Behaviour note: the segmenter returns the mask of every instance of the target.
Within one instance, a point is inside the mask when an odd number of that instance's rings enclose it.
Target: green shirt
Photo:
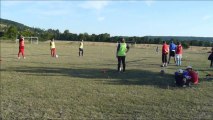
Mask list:
[[[120,43],[120,47],[118,51],[118,54],[116,55],[121,56],[126,56],[127,48],[127,47],[126,43]]]

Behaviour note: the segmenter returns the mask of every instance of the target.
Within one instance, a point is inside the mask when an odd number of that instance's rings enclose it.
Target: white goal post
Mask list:
[[[130,47],[134,47],[132,46],[136,47],[136,42],[134,41],[126,41],[126,42]]]
[[[34,44],[38,44],[38,39],[39,41],[38,37],[24,37],[24,40],[28,40],[31,44],[36,43]],[[19,39],[16,39],[16,43],[20,42],[19,41]],[[35,41],[37,42],[34,42]]]

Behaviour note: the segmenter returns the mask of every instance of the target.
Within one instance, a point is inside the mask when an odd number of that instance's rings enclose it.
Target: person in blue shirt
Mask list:
[[[174,59],[175,64],[176,63],[175,54],[176,46],[173,42],[172,40],[169,46],[169,56],[168,65],[170,62],[171,57],[175,58]]]

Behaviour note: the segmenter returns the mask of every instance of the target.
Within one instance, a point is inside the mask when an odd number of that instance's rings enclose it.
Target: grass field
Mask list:
[[[213,73],[213,68],[209,68],[209,62],[207,59],[210,48],[206,49],[202,47],[193,47],[184,51],[183,58],[183,65],[180,67],[175,66],[173,62],[166,68],[164,76],[160,74],[161,66],[161,53],[155,53],[156,45],[139,45],[132,47],[127,55],[127,71],[124,73],[117,73],[116,70],[117,63],[115,55],[115,45],[104,43],[85,43],[85,57],[78,57],[78,44],[71,42],[56,42],[57,54],[60,55],[58,59],[50,57],[49,42],[39,43],[39,45],[31,44],[26,44],[25,50],[26,52],[26,59],[17,60],[18,44],[5,42],[1,42],[1,118],[6,120],[19,119],[70,119],[74,120],[79,119],[140,119],[213,119],[213,79],[206,80],[204,76],[208,73]],[[200,85],[189,88],[182,88],[174,87],[174,72],[179,68],[184,68],[190,64],[199,72],[200,78]]]

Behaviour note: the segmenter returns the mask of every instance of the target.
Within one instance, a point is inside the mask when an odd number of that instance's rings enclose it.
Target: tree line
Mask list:
[[[213,46],[213,42],[205,40],[206,41],[198,40],[187,40],[186,38],[182,39],[175,37],[168,39],[162,36],[152,37],[154,36],[145,36],[141,37],[135,36],[130,37],[128,36],[109,36],[111,35],[107,33],[99,34],[93,34],[89,35],[88,33],[81,33],[79,34],[73,33],[68,30],[64,30],[64,32],[60,32],[58,29],[54,30],[55,29],[51,29],[43,30],[45,29],[35,28],[29,27],[19,23],[13,22],[7,20],[3,21],[4,24],[2,24],[2,19],[1,20],[1,24],[0,39],[3,40],[9,40],[7,39],[13,40],[17,39],[18,35],[22,34],[23,36],[32,37],[39,37],[39,41],[44,41],[49,40],[53,38],[57,40],[76,41],[80,41],[82,40],[86,41],[99,42],[118,42],[121,37],[125,38],[126,42],[134,44],[134,43],[141,44],[160,44],[165,40],[169,42],[172,41],[176,44],[179,40],[181,42],[184,48],[188,48],[190,46],[202,46],[209,47]]]

